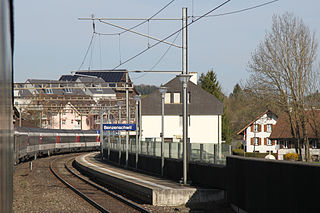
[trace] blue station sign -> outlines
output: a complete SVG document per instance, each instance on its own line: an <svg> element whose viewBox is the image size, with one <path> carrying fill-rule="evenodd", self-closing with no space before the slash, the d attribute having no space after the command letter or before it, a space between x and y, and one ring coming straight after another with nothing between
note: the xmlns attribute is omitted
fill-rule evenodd
<svg viewBox="0 0 320 213"><path fill-rule="evenodd" d="M136 129L136 124L103 124L103 131L135 131Z"/></svg>

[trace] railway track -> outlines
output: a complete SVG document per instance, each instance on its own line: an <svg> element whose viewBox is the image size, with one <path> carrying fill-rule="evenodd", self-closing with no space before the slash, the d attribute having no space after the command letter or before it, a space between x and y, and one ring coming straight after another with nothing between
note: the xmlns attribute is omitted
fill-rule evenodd
<svg viewBox="0 0 320 213"><path fill-rule="evenodd" d="M61 181L80 196L97 209L102 212L150 212L142 207L114 193L109 191L93 182L84 178L77 174L73 171L72 162L77 155L59 157L54 159L50 164L50 169L53 174Z"/></svg>

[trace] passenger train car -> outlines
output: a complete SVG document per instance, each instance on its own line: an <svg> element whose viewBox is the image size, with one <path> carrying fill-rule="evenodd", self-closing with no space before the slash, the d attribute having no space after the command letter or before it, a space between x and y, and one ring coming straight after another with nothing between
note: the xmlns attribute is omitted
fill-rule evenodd
<svg viewBox="0 0 320 213"><path fill-rule="evenodd" d="M20 161L24 160L41 155L47 155L59 153L70 152L98 150L100 150L100 141L99 134L94 130L71 130L51 129L29 128L22 128L14 128L14 159L17 164Z"/></svg>

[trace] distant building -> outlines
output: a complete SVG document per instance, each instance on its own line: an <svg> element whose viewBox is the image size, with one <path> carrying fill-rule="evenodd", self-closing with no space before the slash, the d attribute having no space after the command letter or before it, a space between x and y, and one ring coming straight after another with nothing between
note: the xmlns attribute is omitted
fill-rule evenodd
<svg viewBox="0 0 320 213"><path fill-rule="evenodd" d="M189 141L192 143L221 143L221 117L223 113L223 104L218 99L207 92L197 85L197 78L195 75L188 83L188 133ZM180 142L182 139L182 97L181 92L182 88L182 84L178 78L176 77L164 85L168 89L165 95L164 120L164 137L166 142ZM155 140L160 141L161 125L161 93L157 90L143 99L142 100L142 140Z"/></svg>
<svg viewBox="0 0 320 213"><path fill-rule="evenodd" d="M276 125L275 124L274 130L270 136L270 139L278 144L278 159L281 160L283 159L285 154L290 153L296 153L295 147L295 143L296 139L294 139L291 132L290 123L288 116L284 115L280 116ZM320 110L309 110L306 114L308 121L306 125L306 131L310 146L310 154L313 159L319 161L320 157ZM304 148L302 148L302 156L304 159ZM300 138L302 138L302 129L300 132Z"/></svg>
<svg viewBox="0 0 320 213"><path fill-rule="evenodd" d="M132 96L137 95L128 74L128 79L125 78L127 74L126 70L119 70L119 72L110 72L95 70L96 71L81 72L71 75L62 75L58 81L56 80L29 79L26 81L28 89L14 90L14 102L16 109L29 119L33 119L35 124L43 128L81 129L98 129L100 124L99 119L99 107L116 106L118 101L122 101L125 106L126 80L128 85L129 97L131 108L134 108L134 101ZM131 118L134 118L134 110L130 109ZM114 119L119 113L112 113ZM50 84L50 87L44 87L42 86ZM65 83L73 82L69 85ZM23 87L22 83L19 87ZM22 117L22 120L27 119ZM20 122L23 124L26 122Z"/></svg>
<svg viewBox="0 0 320 213"><path fill-rule="evenodd" d="M270 139L270 136L274 128L274 124L275 126L279 117L271 111L270 110L266 110L266 111L262 113L249 123L236 134L241 135L243 136L243 140L246 152L256 152L265 153L269 152L276 153L277 149L276 143Z"/></svg>

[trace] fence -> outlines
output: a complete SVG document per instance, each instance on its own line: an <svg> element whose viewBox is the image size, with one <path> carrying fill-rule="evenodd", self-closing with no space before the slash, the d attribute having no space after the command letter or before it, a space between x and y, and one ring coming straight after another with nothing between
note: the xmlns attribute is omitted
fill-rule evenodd
<svg viewBox="0 0 320 213"><path fill-rule="evenodd" d="M226 165L226 156L231 154L231 145L223 143L221 144L213 144L193 143L188 144L188 154L189 152L188 160L191 162L201 162L213 164L219 164ZM151 156L161 157L161 142L153 140L149 140L145 141L141 141L139 148L139 154ZM183 155L183 142L164 142L164 157L172 159L182 159ZM119 149L124 152L126 149L126 143L125 138L121 137L121 144L119 144L119 136L110 136L110 144L109 146L110 150L119 151ZM130 139L128 146L128 153L136 153L136 143L135 139ZM108 149L108 138L105 138L103 144L103 149Z"/></svg>

